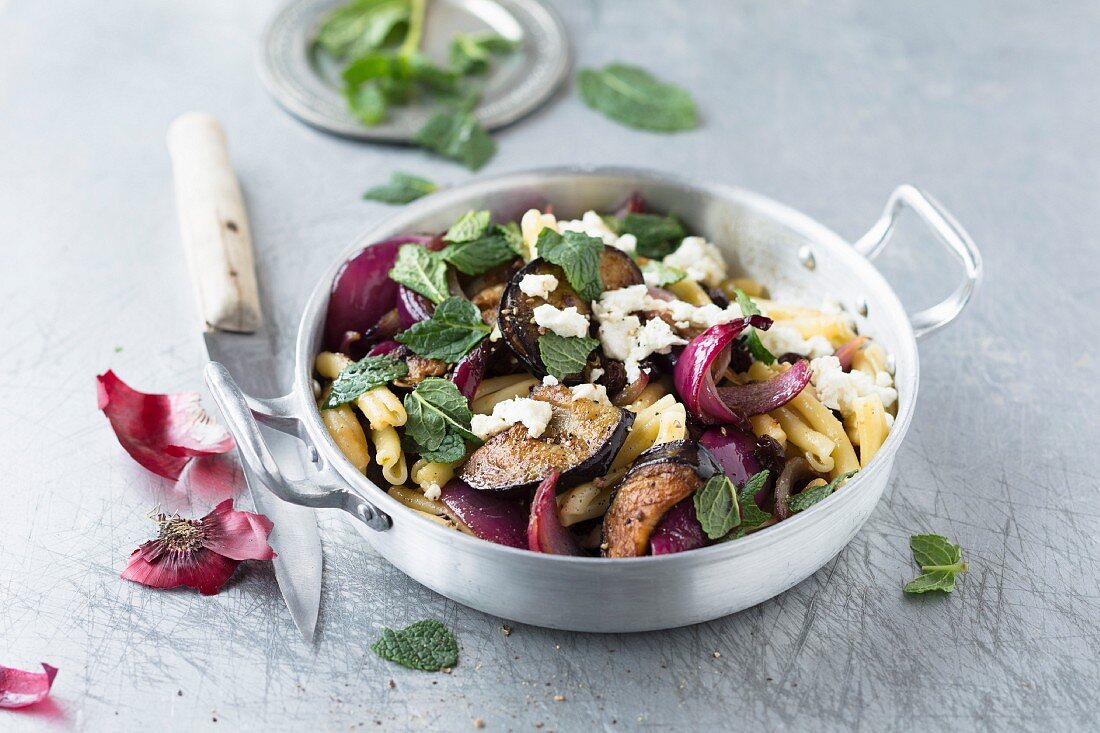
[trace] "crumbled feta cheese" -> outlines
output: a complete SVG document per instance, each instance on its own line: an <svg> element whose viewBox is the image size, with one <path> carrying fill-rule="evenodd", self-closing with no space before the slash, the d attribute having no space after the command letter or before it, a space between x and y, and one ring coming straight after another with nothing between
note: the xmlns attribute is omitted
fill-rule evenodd
<svg viewBox="0 0 1100 733"><path fill-rule="evenodd" d="M547 402L526 398L515 398L497 403L491 415L474 415L471 422L471 431L481 439L485 440L506 430L513 425L522 423L526 428L530 437L537 438L543 434L552 416L552 406Z"/></svg>
<svg viewBox="0 0 1100 733"><path fill-rule="evenodd" d="M587 383L582 384L572 387L571 391L574 399L586 399L605 404L610 404L605 386Z"/></svg>
<svg viewBox="0 0 1100 733"><path fill-rule="evenodd" d="M559 380L552 375L548 374L543 378L542 383L547 386L555 386L559 384Z"/></svg>
<svg viewBox="0 0 1100 733"><path fill-rule="evenodd" d="M587 316L578 312L576 306L570 306L564 309L560 309L550 304L543 304L536 307L533 311L534 318L537 325L565 337L582 337L587 336L589 329L589 320Z"/></svg>
<svg viewBox="0 0 1100 733"><path fill-rule="evenodd" d="M652 318L643 325L639 317L630 315L630 311L657 310L665 303L649 296L645 285L637 285L603 293L599 302L593 302L594 313L599 323L599 336L606 356L623 361L628 381L633 382L641 376L640 362L655 353L668 353L673 345L685 345L687 341L674 332L671 326L660 318Z"/></svg>
<svg viewBox="0 0 1100 733"><path fill-rule="evenodd" d="M527 274L520 280L519 287L524 294L530 297L539 297L544 299L559 286L559 280L552 274Z"/></svg>
<svg viewBox="0 0 1100 733"><path fill-rule="evenodd" d="M590 211L584 213L581 219L558 222L558 231L563 233L567 231L574 231L583 233L589 236L601 239L605 245L613 246L626 252L633 253L637 245L636 237L632 234L616 235L610 228L604 218L594 211Z"/></svg>
<svg viewBox="0 0 1100 733"><path fill-rule="evenodd" d="M593 368L590 372L590 379L594 382L604 375L605 371L599 368Z"/></svg>
<svg viewBox="0 0 1100 733"><path fill-rule="evenodd" d="M423 488L423 493L424 497L430 500L435 501L439 500L441 496L441 487L435 483L431 483L424 487Z"/></svg>
<svg viewBox="0 0 1100 733"><path fill-rule="evenodd" d="M835 352L830 340L817 334L809 339L803 339L801 332L794 328L787 326L773 325L770 329L763 331L757 331L762 343L773 355L780 356L787 353L795 353L804 355L812 359L830 355Z"/></svg>
<svg viewBox="0 0 1100 733"><path fill-rule="evenodd" d="M639 284L603 293L597 307L593 308L599 321L607 311L625 314L643 311L667 312L671 315L678 328L685 329L693 326L707 328L722 323L726 323L742 316L740 309L735 302L723 309L713 304L696 306L681 300L674 299L667 301L649 296L647 285Z"/></svg>
<svg viewBox="0 0 1100 733"><path fill-rule="evenodd" d="M499 324L494 323L493 328L489 336L489 340L492 342L498 342L502 337L502 333L499 327Z"/></svg>
<svg viewBox="0 0 1100 733"><path fill-rule="evenodd" d="M694 280L703 282L712 287L717 286L726 276L727 271L725 262L721 253L715 245L698 236L685 237L681 244L674 252L663 259L664 264L686 271L688 277Z"/></svg>
<svg viewBox="0 0 1100 733"><path fill-rule="evenodd" d="M600 306L606 310L614 310L626 313L651 309L650 302L656 300L649 296L647 285L640 284L609 291L604 291L599 299Z"/></svg>
<svg viewBox="0 0 1100 733"><path fill-rule="evenodd" d="M810 363L812 374L811 382L816 390L818 398L826 407L840 411L842 415L850 415L854 410L854 401L860 397L874 394L879 396L885 408L890 406L897 400L897 392L894 388L892 379L887 372L880 372L874 377L865 372L858 370L844 372L837 357L832 355L813 358Z"/></svg>
<svg viewBox="0 0 1100 733"><path fill-rule="evenodd" d="M625 252L633 254L636 250L637 246L637 240L634 234L627 233L618 237L616 241L611 245Z"/></svg>

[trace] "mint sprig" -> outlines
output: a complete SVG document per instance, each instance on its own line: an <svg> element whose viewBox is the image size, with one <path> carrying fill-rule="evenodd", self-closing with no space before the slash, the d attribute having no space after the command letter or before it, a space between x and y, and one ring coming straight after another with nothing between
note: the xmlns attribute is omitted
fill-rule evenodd
<svg viewBox="0 0 1100 733"><path fill-rule="evenodd" d="M725 474L719 474L711 477L693 496L696 517L708 538L716 540L724 537L740 524L741 518L733 484Z"/></svg>
<svg viewBox="0 0 1100 733"><path fill-rule="evenodd" d="M369 390L383 385L393 380L407 376L409 371L406 362L391 355L366 356L365 357L344 367L332 384L330 393L323 405L322 409L331 409L352 401Z"/></svg>
<svg viewBox="0 0 1100 733"><path fill-rule="evenodd" d="M401 172L392 172L389 182L369 188L361 197L366 200L372 200L394 205L407 204L437 190L437 185L428 179Z"/></svg>
<svg viewBox="0 0 1100 733"><path fill-rule="evenodd" d="M423 357L453 363L457 362L491 332L491 328L482 321L480 312L474 304L462 297L451 296L439 304L430 319L418 322L405 331L396 335L394 340L406 345L415 353Z"/></svg>
<svg viewBox="0 0 1100 733"><path fill-rule="evenodd" d="M739 490L737 497L741 519L740 523L733 532L726 536L725 540L737 539L746 535L749 531L769 522L772 518L771 514L760 509L755 502L755 495L764 487L770 472L766 469L749 478Z"/></svg>
<svg viewBox="0 0 1100 733"><path fill-rule="evenodd" d="M629 213L623 218L621 229L623 234L632 234L637 240L636 252L640 256L655 259L662 259L676 250L682 242L686 234L682 225L676 217L639 213Z"/></svg>
<svg viewBox="0 0 1100 733"><path fill-rule="evenodd" d="M570 230L562 234L548 228L543 228L538 237L536 247L540 257L562 268L569 283L584 300L591 301L598 299L604 288L600 270L600 262L604 247L603 240Z"/></svg>
<svg viewBox="0 0 1100 733"><path fill-rule="evenodd" d="M646 283L657 287L661 287L681 281L687 276L685 271L665 264L657 260L649 260L640 266L640 268L645 278Z"/></svg>
<svg viewBox="0 0 1100 733"><path fill-rule="evenodd" d="M584 369L590 354L600 343L599 339L588 337L566 337L552 332L548 332L540 336L538 340L541 360L548 373L558 379L563 379Z"/></svg>
<svg viewBox="0 0 1100 733"><path fill-rule="evenodd" d="M481 168L495 153L496 145L469 110L442 111L431 117L413 136L412 142L441 156L460 163L475 171Z"/></svg>
<svg viewBox="0 0 1100 733"><path fill-rule="evenodd" d="M485 210L478 211L472 210L467 212L454 222L442 238L445 242L459 243L468 242L478 239L485 233L489 226L491 215L489 211Z"/></svg>
<svg viewBox="0 0 1100 733"><path fill-rule="evenodd" d="M935 590L949 593L954 590L956 577L961 573L968 571L968 564L962 560L960 546L952 543L944 536L933 534L911 536L910 545L916 562L924 572L904 586L903 591L912 594L920 594Z"/></svg>
<svg viewBox="0 0 1100 733"><path fill-rule="evenodd" d="M405 244L400 247L395 264L389 274L391 279L406 286L437 304L449 297L449 289L447 283L446 265L437 253L417 244Z"/></svg>
<svg viewBox="0 0 1100 733"><path fill-rule="evenodd" d="M371 646L372 650L383 658L409 668L426 671L438 671L454 667L458 660L458 646L456 637L439 621L432 619L417 622L399 630L384 628L380 639Z"/></svg>
<svg viewBox="0 0 1100 733"><path fill-rule="evenodd" d="M460 33L455 35L450 48L450 58L452 67L458 72L464 74L479 74L485 72L493 55L505 54L513 52L519 48L521 42L509 39L495 33L469 34Z"/></svg>
<svg viewBox="0 0 1100 733"><path fill-rule="evenodd" d="M840 475L825 484L801 491L801 492L787 498L787 506L792 513L798 513L814 505L833 493L846 480L859 471L853 470Z"/></svg>
<svg viewBox="0 0 1100 733"><path fill-rule="evenodd" d="M517 256L507 239L499 233L494 232L475 240L451 245L442 252L442 258L466 275L480 275L512 260Z"/></svg>
<svg viewBox="0 0 1100 733"><path fill-rule="evenodd" d="M625 125L641 129L665 132L687 130L697 127L696 104L688 92L672 84L663 83L641 68L620 64L611 64L601 69L583 69L578 74L578 82L583 100L588 106Z"/></svg>
<svg viewBox="0 0 1100 733"><path fill-rule="evenodd" d="M745 344L748 348L751 355L754 359L768 365L774 364L776 357L764 346L759 336L758 329L748 325L744 338ZM762 315L760 310L748 295L742 290L738 288L736 292L736 301L743 316Z"/></svg>
<svg viewBox="0 0 1100 733"><path fill-rule="evenodd" d="M466 453L465 439L479 445L483 442L470 430L472 415L467 400L452 381L440 378L432 377L421 381L414 390L405 396L403 403L407 413L406 434L415 444L422 457L429 461L450 462L462 459Z"/></svg>

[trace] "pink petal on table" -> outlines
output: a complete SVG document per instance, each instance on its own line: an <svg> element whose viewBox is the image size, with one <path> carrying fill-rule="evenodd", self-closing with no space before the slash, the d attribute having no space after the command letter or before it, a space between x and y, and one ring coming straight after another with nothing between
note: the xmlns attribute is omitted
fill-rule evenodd
<svg viewBox="0 0 1100 733"><path fill-rule="evenodd" d="M249 559L266 560L276 557L267 540L273 526L272 522L264 516L248 512L233 510L233 503L231 499L222 502L208 515L202 521L205 534L203 546L216 553L235 560L245 560Z"/></svg>
<svg viewBox="0 0 1100 733"><path fill-rule="evenodd" d="M136 461L149 470L168 479L177 479L188 461L195 456L224 453L234 448L232 437L201 408L199 393L148 394L137 391L128 386L111 371L97 376L98 406L107 416L122 446Z"/></svg>
<svg viewBox="0 0 1100 733"><path fill-rule="evenodd" d="M240 562L223 556L204 548L183 551L169 549L162 540L156 539L145 543L135 551L121 577L153 588L163 589L184 586L199 590L204 595L215 595L233 574Z"/></svg>
<svg viewBox="0 0 1100 733"><path fill-rule="evenodd" d="M33 672L0 666L0 708L12 709L25 707L38 703L47 697L49 693L58 669L42 662L43 672Z"/></svg>

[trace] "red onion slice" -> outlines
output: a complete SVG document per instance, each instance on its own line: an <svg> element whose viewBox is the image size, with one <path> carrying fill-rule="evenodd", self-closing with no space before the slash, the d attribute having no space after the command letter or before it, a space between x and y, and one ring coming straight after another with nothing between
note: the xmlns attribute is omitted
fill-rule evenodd
<svg viewBox="0 0 1100 733"><path fill-rule="evenodd" d="M717 393L714 377L716 372L724 371L729 359L729 345L750 323L742 318L712 327L690 341L677 359L674 375L674 384L677 392L688 410L702 423L738 422L743 419L723 404Z"/></svg>
<svg viewBox="0 0 1100 733"><path fill-rule="evenodd" d="M553 471L539 484L532 502L527 531L527 548L534 552L563 555L581 555L581 551L570 531L561 524L556 497L556 488L559 475L559 471Z"/></svg>
<svg viewBox="0 0 1100 733"><path fill-rule="evenodd" d="M374 345L367 354L369 356L376 356L388 354L399 348L402 345L393 340L385 340Z"/></svg>
<svg viewBox="0 0 1100 733"><path fill-rule="evenodd" d="M30 706L42 701L48 696L58 669L45 663L41 663L44 672L32 672L8 667L0 666L0 709L15 709Z"/></svg>
<svg viewBox="0 0 1100 733"><path fill-rule="evenodd" d="M843 371L848 372L851 370L854 357L869 338L865 336L859 336L850 340L837 349L834 354L838 359Z"/></svg>
<svg viewBox="0 0 1100 733"><path fill-rule="evenodd" d="M459 360L450 381L455 383L459 390L468 401L472 401L484 375L494 345L488 341L484 341Z"/></svg>
<svg viewBox="0 0 1100 733"><path fill-rule="evenodd" d="M708 541L696 516L693 498L688 497L672 507L659 522L650 538L650 551L652 555L670 554L703 547Z"/></svg>
<svg viewBox="0 0 1100 733"><path fill-rule="evenodd" d="M406 330L416 323L430 319L434 311L434 304L428 299L403 285L399 285L397 289L397 312L400 328Z"/></svg>
<svg viewBox="0 0 1100 733"><path fill-rule="evenodd" d="M488 492L476 491L460 479L454 478L442 488L441 500L455 516L474 532L477 537L495 543L518 548L527 548L528 512L521 502Z"/></svg>
<svg viewBox="0 0 1100 733"><path fill-rule="evenodd" d="M808 384L812 375L809 362L800 359L784 372L767 381L717 388L718 395L724 406L735 414L747 417L768 412L784 405L798 395Z"/></svg>

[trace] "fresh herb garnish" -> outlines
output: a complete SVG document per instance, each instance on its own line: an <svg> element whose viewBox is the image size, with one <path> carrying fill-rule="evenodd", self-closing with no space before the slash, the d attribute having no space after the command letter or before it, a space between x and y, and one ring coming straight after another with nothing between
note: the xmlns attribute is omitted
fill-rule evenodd
<svg viewBox="0 0 1100 733"><path fill-rule="evenodd" d="M395 340L406 345L415 353L426 358L437 359L450 363L456 363L485 337L491 332L491 328L482 321L480 312L474 304L461 297L452 296L441 302L436 308L430 319L416 323L407 330L394 336Z"/></svg>
<svg viewBox="0 0 1100 733"><path fill-rule="evenodd" d="M489 226L491 216L489 211L475 211L471 210L462 215L448 230L443 237L444 241L455 243L469 242L480 238L485 232Z"/></svg>
<svg viewBox="0 0 1100 733"><path fill-rule="evenodd" d="M330 393L323 405L323 409L331 409L352 401L369 390L385 384L390 381L407 376L409 371L406 362L390 355L366 356L365 357L344 367L332 384Z"/></svg>
<svg viewBox="0 0 1100 733"><path fill-rule="evenodd" d="M401 172L393 172L388 183L369 188L361 198L396 205L409 203L437 190L436 184L424 178Z"/></svg>
<svg viewBox="0 0 1100 733"><path fill-rule="evenodd" d="M491 57L496 54L508 54L518 49L521 42L509 39L492 32L480 34L456 34L452 42L450 50L450 58L452 67L460 74L477 74L485 72L488 68Z"/></svg>
<svg viewBox="0 0 1100 733"><path fill-rule="evenodd" d="M409 668L426 671L437 671L454 667L458 659L458 647L456 637L441 622L432 619L417 622L399 630L383 629L382 637L371 646L372 650L383 658Z"/></svg>
<svg viewBox="0 0 1100 733"><path fill-rule="evenodd" d="M678 282L686 277L686 271L670 266L666 265L658 260L649 260L640 266L641 271L645 277L646 283L660 287Z"/></svg>
<svg viewBox="0 0 1100 733"><path fill-rule="evenodd" d="M807 489L787 498L788 509L793 513L801 512L832 494L841 484L858 471L854 470L840 475L825 484Z"/></svg>
<svg viewBox="0 0 1100 733"><path fill-rule="evenodd" d="M450 295L447 284L446 265L436 252L431 251L418 244L405 244L400 247L396 261L389 274L391 279L406 286L435 303L440 303Z"/></svg>
<svg viewBox="0 0 1100 733"><path fill-rule="evenodd" d="M472 416L467 400L452 381L432 376L420 382L414 390L406 395L403 402L407 413L406 433L415 443L422 457L429 461L450 462L462 459L466 453L465 439L480 445L482 441L470 431Z"/></svg>
<svg viewBox="0 0 1100 733"><path fill-rule="evenodd" d="M587 69L579 71L578 81L582 97L588 106L619 122L635 128L666 132L694 129L697 125L696 106L690 94L679 87L659 81L643 69L622 64L610 64L601 70Z"/></svg>
<svg viewBox="0 0 1100 733"><path fill-rule="evenodd" d="M708 538L716 540L724 537L740 524L740 514L733 485L725 474L718 474L711 477L693 496L696 517Z"/></svg>
<svg viewBox="0 0 1100 733"><path fill-rule="evenodd" d="M407 31L410 14L409 0L356 0L339 7L326 16L316 36L315 43L337 59L356 58L393 42L396 36L403 35Z"/></svg>
<svg viewBox="0 0 1100 733"><path fill-rule="evenodd" d="M439 112L429 119L413 136L412 142L430 150L443 157L456 161L475 171L481 168L495 153L496 145L471 112L460 108L460 110Z"/></svg>
<svg viewBox="0 0 1100 733"><path fill-rule="evenodd" d="M442 251L442 257L463 273L469 275L479 275L514 259L517 255L503 235L494 231L487 235L471 241L451 245Z"/></svg>
<svg viewBox="0 0 1100 733"><path fill-rule="evenodd" d="M510 221L503 225L497 225L494 229L495 233L499 234L506 242L511 249L519 256L523 256L526 252L526 248L524 244L522 234L518 223L514 221Z"/></svg>
<svg viewBox="0 0 1100 733"><path fill-rule="evenodd" d="M380 86L374 83L345 87L344 96L350 110L359 120L368 125L378 124L384 118L386 107L385 95Z"/></svg>
<svg viewBox="0 0 1100 733"><path fill-rule="evenodd" d="M911 536L910 545L916 562L924 572L904 586L903 591L907 593L916 594L937 590L950 593L954 590L956 575L968 571L968 564L962 560L960 546L952 543L945 537L933 534Z"/></svg>
<svg viewBox="0 0 1100 733"><path fill-rule="evenodd" d="M562 268L569 283L585 301L592 301L598 299L604 288L600 270L600 262L604 246L602 239L589 236L580 232L570 231L561 234L549 228L543 228L539 234L536 245L539 256Z"/></svg>
<svg viewBox="0 0 1100 733"><path fill-rule="evenodd" d="M621 229L623 234L633 234L637 240L637 255L653 259L662 259L676 250L686 235L682 225L676 217L636 213L628 213L623 219Z"/></svg>
<svg viewBox="0 0 1100 733"><path fill-rule="evenodd" d="M760 509L756 504L755 496L764 486L769 475L769 470L764 470L749 478L738 492L738 502L740 510L741 522L737 529L726 539L735 539L745 536L749 530L754 529L766 523L772 519L772 515Z"/></svg>
<svg viewBox="0 0 1100 733"><path fill-rule="evenodd" d="M757 329L751 326L747 326L744 341L754 359L768 365L774 364L776 357L765 347L761 340ZM755 315L761 315L761 311L747 294L739 288L736 291L736 302L744 317Z"/></svg>
<svg viewBox="0 0 1100 733"><path fill-rule="evenodd" d="M550 332L541 335L538 340L541 360L548 373L558 379L563 379L568 376L578 373L584 368L591 353L600 343L599 339L588 337L568 337Z"/></svg>

